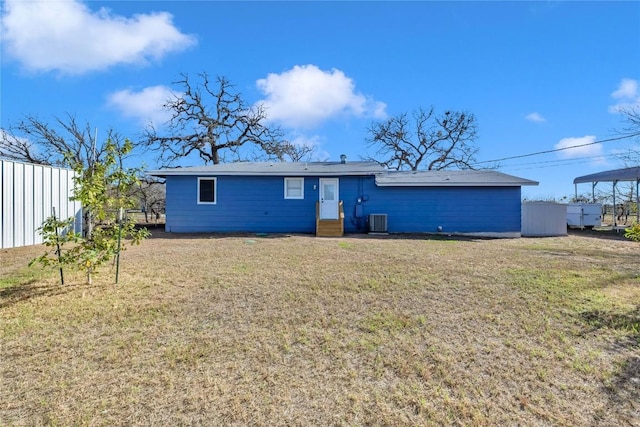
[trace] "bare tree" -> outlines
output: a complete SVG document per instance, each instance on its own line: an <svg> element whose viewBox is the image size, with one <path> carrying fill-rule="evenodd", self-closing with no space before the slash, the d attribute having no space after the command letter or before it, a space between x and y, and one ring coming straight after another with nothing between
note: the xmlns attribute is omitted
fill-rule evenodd
<svg viewBox="0 0 640 427"><path fill-rule="evenodd" d="M0 132L0 156L13 160L31 163L51 165L72 168L79 164L89 168L104 159L108 140L120 148L125 140L110 128L106 132L106 137L96 141L96 131L92 129L89 123L79 124L74 115L68 114L63 118L55 117L51 124L35 116L29 115L16 124Z"/></svg>
<svg viewBox="0 0 640 427"><path fill-rule="evenodd" d="M624 123L623 127L615 131L624 137L632 139L636 143L627 147L625 151L619 153L615 157L626 167L635 167L640 166L640 107L627 107L620 110ZM624 208L625 212L638 209L637 202L636 186L634 182L623 182L618 189L620 196L619 200L624 200Z"/></svg>
<svg viewBox="0 0 640 427"><path fill-rule="evenodd" d="M282 144L282 131L278 128L271 128L266 125L266 112L262 106L247 106L239 93L235 92L234 87L225 77L218 77L215 83L211 82L206 73L200 73L200 83L194 84L187 74L182 74L182 79L173 83L181 86L183 91L167 101L163 107L173 114L167 125L166 135L160 135L155 127L151 126L145 132L145 144L160 152L160 159L162 163L170 164L182 158L197 154L206 164L217 164L224 161L245 160L248 155L245 145L252 145L268 157L282 160L285 155L286 144Z"/></svg>
<svg viewBox="0 0 640 427"><path fill-rule="evenodd" d="M616 130L616 132L624 137L633 139L637 144L627 147L626 151L617 156L620 161L627 167L637 166L640 165L640 107L627 107L620 110L623 118L624 124L621 129Z"/></svg>
<svg viewBox="0 0 640 427"><path fill-rule="evenodd" d="M25 137L18 136L10 129L2 129L0 132L0 156L12 160L37 164L53 164L53 162L49 160L47 155L45 155L39 151L32 141Z"/></svg>
<svg viewBox="0 0 640 427"><path fill-rule="evenodd" d="M635 138L636 140L640 140L640 107L636 106L622 108L619 112L623 115L623 119L625 123L624 127L617 132L620 134Z"/></svg>
<svg viewBox="0 0 640 427"><path fill-rule="evenodd" d="M146 223L149 223L149 214L157 217L165 211L166 197L166 188L164 180L158 178L146 176L143 176L138 179L137 185L134 191L134 196L138 199L144 214Z"/></svg>
<svg viewBox="0 0 640 427"><path fill-rule="evenodd" d="M475 115L465 112L447 111L440 115L436 115L433 107L427 110L421 108L414 111L411 119L404 113L390 118L385 121L372 123L368 130L369 135L367 139L370 147L376 149L376 155L369 158L391 169L400 170L416 170L420 169L439 170L452 168L463 169L473 169L477 149L474 144L477 134L477 128Z"/></svg>
<svg viewBox="0 0 640 427"><path fill-rule="evenodd" d="M301 144L293 144L289 142L285 142L283 149L283 160L294 162L312 161L314 159L316 152L316 147L311 145Z"/></svg>
<svg viewBox="0 0 640 427"><path fill-rule="evenodd" d="M114 163L120 171L129 170L123 166L125 158L131 155L136 145L129 140L121 137L118 133L111 129L106 129L106 134L102 133L103 137L99 139L89 123L80 124L73 115L68 114L64 117L54 117L53 121L49 123L35 116L29 115L22 119L18 124L10 126L7 130L0 131L0 156L13 160L41 164L64 167L76 170L91 171L85 173L90 174L101 169L106 163ZM91 236L92 230L100 219L94 216L91 208L83 205L83 231L85 236ZM120 185L119 184L108 191L118 193ZM109 194L118 199L121 194ZM78 177L83 175L78 173Z"/></svg>

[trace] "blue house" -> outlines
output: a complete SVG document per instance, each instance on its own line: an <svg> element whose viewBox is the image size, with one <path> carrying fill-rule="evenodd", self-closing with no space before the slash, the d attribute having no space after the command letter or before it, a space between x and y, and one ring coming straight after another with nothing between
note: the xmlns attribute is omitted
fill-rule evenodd
<svg viewBox="0 0 640 427"><path fill-rule="evenodd" d="M338 236L344 233L382 232L399 233L437 233L516 237L521 235L521 186L538 184L536 182L488 170L398 172L386 170L375 162L274 162L250 163L244 162L151 171L151 175L166 178L166 231L179 233L212 232L311 233L323 236Z"/></svg>

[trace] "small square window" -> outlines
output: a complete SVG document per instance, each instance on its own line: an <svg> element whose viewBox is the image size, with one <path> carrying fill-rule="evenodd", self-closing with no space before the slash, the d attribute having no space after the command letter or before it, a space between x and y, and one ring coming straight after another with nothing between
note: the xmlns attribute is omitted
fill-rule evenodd
<svg viewBox="0 0 640 427"><path fill-rule="evenodd" d="M304 199L304 178L284 178L284 199Z"/></svg>
<svg viewBox="0 0 640 427"><path fill-rule="evenodd" d="M217 190L216 192L217 178L198 178L198 204L216 204Z"/></svg>

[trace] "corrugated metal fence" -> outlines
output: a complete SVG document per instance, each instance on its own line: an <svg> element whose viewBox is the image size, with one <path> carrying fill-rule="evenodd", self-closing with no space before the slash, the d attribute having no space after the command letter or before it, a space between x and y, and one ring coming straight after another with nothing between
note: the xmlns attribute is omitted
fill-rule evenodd
<svg viewBox="0 0 640 427"><path fill-rule="evenodd" d="M80 232L81 226L81 202L69 200L73 191L73 180L74 174L72 170L5 160L0 160L1 193L0 216L0 248L10 248L37 244L42 243L42 236L36 231L47 217L51 216L54 208L58 218L66 219L72 216L76 218L75 229Z"/></svg>

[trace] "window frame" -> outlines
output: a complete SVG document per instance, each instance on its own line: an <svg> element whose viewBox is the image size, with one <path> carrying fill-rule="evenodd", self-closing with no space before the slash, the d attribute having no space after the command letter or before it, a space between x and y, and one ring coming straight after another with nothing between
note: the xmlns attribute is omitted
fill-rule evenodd
<svg viewBox="0 0 640 427"><path fill-rule="evenodd" d="M217 177L198 177L197 192L197 204L202 205L200 204L207 205L213 205L217 204ZM201 201L201 181L213 181L213 201Z"/></svg>
<svg viewBox="0 0 640 427"><path fill-rule="evenodd" d="M304 198L304 177L285 177L284 180L284 199L291 200L303 200ZM300 195L298 196L292 196L288 194L288 183L294 181L300 181Z"/></svg>

